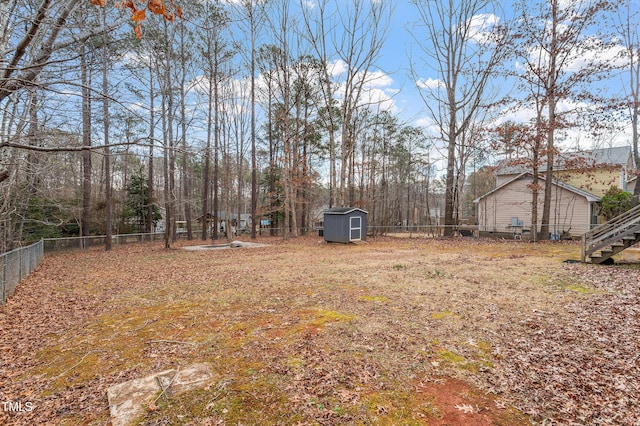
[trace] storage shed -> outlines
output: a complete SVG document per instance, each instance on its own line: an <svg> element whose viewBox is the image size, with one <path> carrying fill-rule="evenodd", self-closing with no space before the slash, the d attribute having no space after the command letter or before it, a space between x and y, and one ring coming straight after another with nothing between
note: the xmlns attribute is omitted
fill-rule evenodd
<svg viewBox="0 0 640 426"><path fill-rule="evenodd" d="M330 242L335 242L348 243L354 241L362 241L366 240L367 226L367 212L359 208L347 207L342 207L338 208L332 208L324 211L324 220L323 233L325 241Z"/></svg>

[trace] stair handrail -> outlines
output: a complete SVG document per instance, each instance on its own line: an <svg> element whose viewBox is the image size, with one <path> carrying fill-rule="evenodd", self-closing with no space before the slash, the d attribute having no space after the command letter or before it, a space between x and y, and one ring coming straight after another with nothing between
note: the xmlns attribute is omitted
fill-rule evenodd
<svg viewBox="0 0 640 426"><path fill-rule="evenodd" d="M640 204L633 208L594 228L584 234L582 238L582 261L584 262L587 256L600 249L620 239L630 235L640 229Z"/></svg>

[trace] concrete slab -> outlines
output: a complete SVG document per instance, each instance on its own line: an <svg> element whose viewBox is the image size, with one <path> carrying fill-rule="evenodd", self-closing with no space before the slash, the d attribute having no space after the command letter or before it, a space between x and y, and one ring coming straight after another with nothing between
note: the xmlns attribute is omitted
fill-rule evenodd
<svg viewBox="0 0 640 426"><path fill-rule="evenodd" d="M186 246L182 248L185 250L193 251L208 250L218 250L222 249L243 248L248 248L263 247L267 245L263 244L244 241L233 241L230 243L225 243L209 245L202 245Z"/></svg>

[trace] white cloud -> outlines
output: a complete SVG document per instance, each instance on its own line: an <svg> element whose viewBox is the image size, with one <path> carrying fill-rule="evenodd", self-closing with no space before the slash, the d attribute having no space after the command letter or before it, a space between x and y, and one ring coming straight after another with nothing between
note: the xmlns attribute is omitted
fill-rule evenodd
<svg viewBox="0 0 640 426"><path fill-rule="evenodd" d="M628 64L628 60L624 46L618 43L608 43L596 37L590 36L579 41L568 51L561 54L567 58L563 67L565 71L576 72L587 69L593 69L601 66L606 67L623 67ZM528 49L528 56L530 64L538 64L542 67L546 67L549 62L549 55L546 49L540 46L533 46ZM517 68L523 69L522 64L516 63Z"/></svg>
<svg viewBox="0 0 640 426"><path fill-rule="evenodd" d="M362 99L360 103L363 105L374 106L378 106L379 110L392 112L393 114L397 109L393 96L396 92L390 89L385 90L378 88L374 88L369 90L368 90L362 94Z"/></svg>
<svg viewBox="0 0 640 426"><path fill-rule="evenodd" d="M343 74L347 71L347 64L343 61L339 59L335 61L328 63L328 67L330 75L335 78Z"/></svg>
<svg viewBox="0 0 640 426"><path fill-rule="evenodd" d="M317 4L315 1L309 0L304 0L302 3L303 6L310 10L314 10L317 6Z"/></svg>
<svg viewBox="0 0 640 426"><path fill-rule="evenodd" d="M394 82L393 78L383 71L377 70L368 72L365 76L362 72L355 76L355 81L363 81L363 85L358 104L362 106L367 106L373 109L378 109L391 112L396 112L399 110L393 97L400 91L393 87ZM340 85L336 93L339 97L346 92L346 88L343 81L339 81ZM346 64L344 70L346 73Z"/></svg>
<svg viewBox="0 0 640 426"><path fill-rule="evenodd" d="M440 80L438 79L434 79L430 78L426 79L420 78L416 83L417 87L421 89L432 90L442 88L444 87L444 83Z"/></svg>
<svg viewBox="0 0 640 426"><path fill-rule="evenodd" d="M366 86L371 89L376 88L382 88L387 87L392 85L394 81L389 75L381 71L373 71L368 74L369 76L366 83Z"/></svg>
<svg viewBox="0 0 640 426"><path fill-rule="evenodd" d="M192 80L191 84L196 92L205 94L208 93L209 85L210 85L210 81L207 76L201 75L196 77Z"/></svg>
<svg viewBox="0 0 640 426"><path fill-rule="evenodd" d="M481 14L473 16L469 23L469 38L479 44L492 43L492 29L499 23L500 19L497 15L491 14Z"/></svg>
<svg viewBox="0 0 640 426"><path fill-rule="evenodd" d="M590 37L582 42L579 47L579 51L568 65L568 68L575 71L578 71L587 67L597 66L601 64L614 67L625 66L628 62L626 56L625 47L620 45L606 46L601 40L594 37Z"/></svg>

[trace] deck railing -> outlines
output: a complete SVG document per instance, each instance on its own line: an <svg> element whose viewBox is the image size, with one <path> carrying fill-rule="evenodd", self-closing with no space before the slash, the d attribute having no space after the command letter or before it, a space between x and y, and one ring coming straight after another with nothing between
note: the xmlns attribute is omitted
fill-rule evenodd
<svg viewBox="0 0 640 426"><path fill-rule="evenodd" d="M581 258L583 263L593 253L621 240L626 237L635 236L636 232L640 232L640 204L624 213L594 228L583 235L582 242L582 249Z"/></svg>

